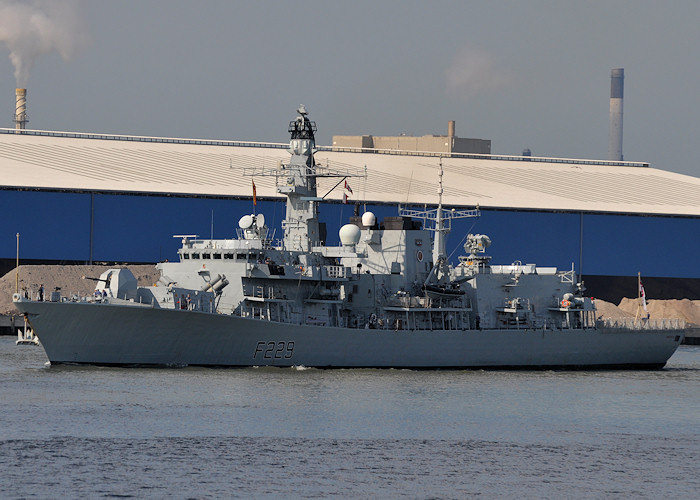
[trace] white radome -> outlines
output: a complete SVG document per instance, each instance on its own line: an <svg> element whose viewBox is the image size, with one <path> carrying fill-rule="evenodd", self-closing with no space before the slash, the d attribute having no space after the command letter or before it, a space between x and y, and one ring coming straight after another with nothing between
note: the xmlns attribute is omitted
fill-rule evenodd
<svg viewBox="0 0 700 500"><path fill-rule="evenodd" d="M239 220L239 227L242 229L246 229L250 228L253 224L254 220L252 216L250 215L243 215Z"/></svg>
<svg viewBox="0 0 700 500"><path fill-rule="evenodd" d="M376 223L376 215L372 212L365 212L362 216L362 222L363 226L367 227L371 227L375 225Z"/></svg>
<svg viewBox="0 0 700 500"><path fill-rule="evenodd" d="M341 227L339 231L339 235L342 245L346 246L350 246L355 245L359 242L361 235L361 230L357 225L353 224L346 224Z"/></svg>

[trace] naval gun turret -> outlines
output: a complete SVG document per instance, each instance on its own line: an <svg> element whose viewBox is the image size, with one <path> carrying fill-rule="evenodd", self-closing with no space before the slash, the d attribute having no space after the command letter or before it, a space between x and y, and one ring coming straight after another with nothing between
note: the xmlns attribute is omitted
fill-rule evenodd
<svg viewBox="0 0 700 500"><path fill-rule="evenodd" d="M121 268L123 269L110 269L102 273L99 279L95 279L97 283L95 290L96 295L98 293L102 296L124 299L134 299L137 294L137 279L129 269Z"/></svg>

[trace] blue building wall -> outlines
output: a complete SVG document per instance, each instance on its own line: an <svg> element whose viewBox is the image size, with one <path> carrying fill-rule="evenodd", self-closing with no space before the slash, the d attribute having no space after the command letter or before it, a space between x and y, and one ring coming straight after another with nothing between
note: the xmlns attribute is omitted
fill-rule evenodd
<svg viewBox="0 0 700 500"><path fill-rule="evenodd" d="M0 234L0 258L14 259L16 251L16 233L20 232L20 259L90 261L91 204L94 212L92 260L119 262L154 262L167 259L174 261L180 242L173 234L197 234L207 239L211 234L213 213L214 238L234 237L239 217L253 210L252 201L150 196L64 193L0 190L0 207L5 215ZM700 233L700 219L585 214L482 210L481 218L456 220L447 244L453 262L461 253L465 235L469 232L488 234L493 242L488 251L495 263L509 264L515 261L569 269L573 263L578 272L581 263L584 275L634 276L639 272L646 276L700 278L700 269L695 258L700 254L700 241L694 236ZM327 204L321 207L321 219L328 227L328 244L338 244L337 230L354 213L353 205ZM276 229L276 238L281 237L280 222L284 215L284 203L280 201L258 201L257 212L264 213L269 226ZM367 206L380 218L397 215L396 206ZM581 259L580 235L583 234L583 254Z"/></svg>
<svg viewBox="0 0 700 500"><path fill-rule="evenodd" d="M20 233L20 258L59 259L82 259L89 258L90 232L90 195L83 195L45 192L0 190L0 210L5 214L0 235L0 258L14 258L16 253L16 233Z"/></svg>

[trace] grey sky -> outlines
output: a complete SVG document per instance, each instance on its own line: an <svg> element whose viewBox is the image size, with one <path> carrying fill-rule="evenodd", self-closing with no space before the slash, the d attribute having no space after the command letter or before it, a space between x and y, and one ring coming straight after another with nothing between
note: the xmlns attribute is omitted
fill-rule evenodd
<svg viewBox="0 0 700 500"><path fill-rule="evenodd" d="M528 146L534 155L607 159L610 69L625 68L624 149L625 160L651 162L654 167L699 176L700 82L700 4L697 0L653 1L416 1L258 1L254 2L147 0L118 2L97 0L80 4L90 41L81 36L69 62L54 52L37 58L28 81L29 128L280 142L287 140L286 125L302 102L319 125L318 143L329 145L333 134L446 134L448 120L456 119L458 136L491 139L494 154L518 154ZM0 49L0 126L12 127L15 80L7 46Z"/></svg>

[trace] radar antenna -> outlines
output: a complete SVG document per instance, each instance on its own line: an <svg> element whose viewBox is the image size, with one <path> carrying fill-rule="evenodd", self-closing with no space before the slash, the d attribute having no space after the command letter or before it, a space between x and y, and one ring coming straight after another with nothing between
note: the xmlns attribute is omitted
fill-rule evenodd
<svg viewBox="0 0 700 500"><path fill-rule="evenodd" d="M447 262L446 245L446 236L451 232L452 222L453 219L476 217L480 217L480 212L479 208L468 210L458 210L454 208L450 210L443 210L442 197L443 199L443 169L442 158L440 158L439 169L438 200L438 207L435 209L418 210L399 207L399 215L406 217L412 217L424 221L424 228L435 232L433 252L433 261L436 265L440 262Z"/></svg>
<svg viewBox="0 0 700 500"><path fill-rule="evenodd" d="M318 220L318 204L324 197L318 197L317 182L319 178L344 178L359 176L348 169L343 170L315 163L314 155L316 151L315 142L316 123L308 118L308 113L304 105L300 105L297 110L298 115L295 120L290 121L288 130L291 134L289 146L290 160L286 162L279 161L276 168L245 168L242 175L275 177L276 192L287 196L286 217L282 222L284 233L283 244L286 250L308 251L322 242L321 227Z"/></svg>

